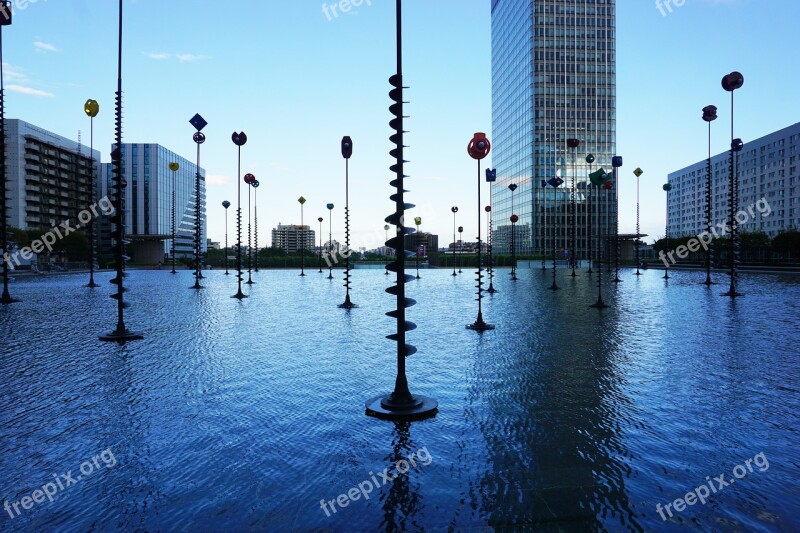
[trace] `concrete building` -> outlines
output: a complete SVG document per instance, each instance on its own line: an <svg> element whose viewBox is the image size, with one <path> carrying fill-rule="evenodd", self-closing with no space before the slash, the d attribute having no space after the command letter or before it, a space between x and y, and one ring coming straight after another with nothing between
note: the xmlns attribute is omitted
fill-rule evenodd
<svg viewBox="0 0 800 533"><path fill-rule="evenodd" d="M7 119L5 123L9 225L22 229L48 230L53 226L69 221L74 228L77 223L79 213L88 209L102 195L93 197L91 186L100 161L100 152L95 150L90 154L89 147L18 119Z"/></svg>
<svg viewBox="0 0 800 533"><path fill-rule="evenodd" d="M132 258L134 262L153 263L166 260L171 250L172 205L172 193L174 188L176 199L176 257L192 257L194 253L195 209L195 188L196 164L157 144L138 144L124 143L122 152L124 175L128 185L125 189L125 227L126 238L132 242L134 252ZM201 250L204 254L207 249L205 170L200 168L200 186ZM112 163L102 164L102 174L99 189L102 195L111 195ZM101 236L101 243L107 247L111 247L110 224L105 223ZM169 169L169 163L178 163L179 170L174 172Z"/></svg>
<svg viewBox="0 0 800 533"><path fill-rule="evenodd" d="M404 244L405 249L420 255L420 257L427 257L430 265L436 265L438 257L438 235L425 232L416 232L405 236ZM409 260L414 261L413 257Z"/></svg>
<svg viewBox="0 0 800 533"><path fill-rule="evenodd" d="M764 232L773 238L779 231L800 228L800 176L797 169L800 156L800 122L751 141L745 140L744 148L737 157L739 192L739 210L747 213L747 220L739 226L742 232ZM706 219L705 215L707 166L705 159L668 175L668 180L673 189L668 193L668 228L671 237L698 235L706 231ZM712 225L729 219L729 152L712 156ZM767 202L769 209L753 209L752 217L747 210L763 200Z"/></svg>
<svg viewBox="0 0 800 533"><path fill-rule="evenodd" d="M493 203L492 217L495 228L507 224L512 212L512 194L508 187L512 183L519 187L513 194L514 211L519 217L520 236L529 242L520 242L520 248L538 254L551 252L554 232L557 248L569 248L572 224L569 209L573 188L576 202L578 257L586 257L588 247L588 202L591 198L594 224L592 230L593 235L612 233L617 203L616 184L611 191L587 189L588 173L601 167L611 173L611 161L615 151L616 112L615 35L615 0L492 0L491 4L493 143L492 159L497 171L497 181L492 185ZM557 176L565 182L557 190L545 182ZM581 145L573 150L566 146L569 138L579 139ZM596 160L590 166L584 158L592 153Z"/></svg>
<svg viewBox="0 0 800 533"><path fill-rule="evenodd" d="M288 254L295 254L302 248L311 251L318 250L319 246L315 244L315 231L310 229L309 225L283 225L279 223L278 227L272 229L272 247L284 249Z"/></svg>

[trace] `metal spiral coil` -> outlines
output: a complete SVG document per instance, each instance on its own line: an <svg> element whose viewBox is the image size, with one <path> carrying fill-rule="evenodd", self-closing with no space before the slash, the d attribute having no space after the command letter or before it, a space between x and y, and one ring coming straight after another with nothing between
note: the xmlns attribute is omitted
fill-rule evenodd
<svg viewBox="0 0 800 533"><path fill-rule="evenodd" d="M396 131L390 138L395 147L388 153L397 160L389 169L397 176L389 184L397 190L389 198L395 203L396 211L384 220L397 228L395 236L384 243L395 250L395 260L387 265L388 270L397 274L397 283L385 290L396 297L396 309L385 314L397 320L397 332L385 337L398 343L398 352L407 357L416 353L417 348L405 342L406 332L416 329L417 325L405 319L405 309L415 305L416 301L405 296L405 284L414 279L413 276L405 274L405 260L413 254L405 250L405 235L412 234L414 229L405 227L404 222L405 210L416 207L412 204L404 202L404 180L403 166L407 161L403 159L404 151L403 136L405 132L403 128L403 94L402 76L397 73L388 79L393 88L389 94L393 104L388 108L394 117L390 122L390 127Z"/></svg>

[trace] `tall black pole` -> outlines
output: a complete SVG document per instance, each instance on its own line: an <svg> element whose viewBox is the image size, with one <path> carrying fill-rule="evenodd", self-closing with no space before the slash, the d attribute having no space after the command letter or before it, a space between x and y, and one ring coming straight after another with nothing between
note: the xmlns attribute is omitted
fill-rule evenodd
<svg viewBox="0 0 800 533"><path fill-rule="evenodd" d="M510 275L512 281L517 281L516 268L516 256L515 239L516 235L515 226L515 222L512 221L511 230L512 228L511 241L511 271ZM508 188L511 192L511 206L512 218L516 216L514 212L514 193L518 186L513 183L508 186Z"/></svg>
<svg viewBox="0 0 800 533"><path fill-rule="evenodd" d="M723 89L731 93L731 137L729 171L729 219L728 223L729 239L730 281L730 290L722 295L734 298L744 294L737 292L736 281L738 275L736 269L739 258L739 231L736 216L738 211L739 195L739 190L737 160L737 155L744 147L742 140L734 137L734 92L743 86L744 82L743 75L739 72L735 71L723 77L722 82Z"/></svg>
<svg viewBox="0 0 800 533"><path fill-rule="evenodd" d="M199 284L202 277L201 244L202 230L200 192L200 145L206 140L204 135L199 131L194 134L193 139L197 145L196 156L195 196L194 247L195 277L195 284L190 288L195 289L200 289L204 288Z"/></svg>
<svg viewBox="0 0 800 533"><path fill-rule="evenodd" d="M416 348L406 343L406 332L415 328L414 324L405 320L405 309L415 304L413 300L405 298L405 285L412 277L405 274L405 260L404 237L407 233L404 223L405 210L414 206L404 202L403 174L404 156L402 49L402 15L401 0L396 0L397 38L397 73L391 77L389 81L393 88L389 93L393 103L390 109L395 118L389 123L395 132L390 138L396 147L389 154L397 160L390 168L397 176L390 184L396 189L391 198L395 203L396 211L385 219L387 223L395 225L397 229L395 237L386 243L395 249L395 260L387 268L396 273L396 284L385 291L396 296L396 308L387 314L396 319L396 333L386 336L397 343L397 372L394 391L389 395L383 395L370 399L366 404L366 414L381 418L397 420L404 420L426 418L434 415L438 408L438 402L432 398L411 395L406 376L405 359L416 352Z"/></svg>
<svg viewBox="0 0 800 533"><path fill-rule="evenodd" d="M255 259L255 265L254 270L257 274L259 271L259 255L258 236L257 213L257 190L261 183L257 180L252 180L251 186L254 191L254 211L253 215L254 223L254 237Z"/></svg>
<svg viewBox="0 0 800 533"><path fill-rule="evenodd" d="M231 205L230 202L226 200L227 201L223 201L222 205L225 210L225 236L224 257L225 275L229 275L228 262L228 209Z"/></svg>
<svg viewBox="0 0 800 533"><path fill-rule="evenodd" d="M245 284L251 285L256 283L252 279L252 230L251 207L251 196L252 184L255 179L254 175L248 173L245 177L247 178L245 182L248 186L248 247L247 251L248 263L248 280Z"/></svg>
<svg viewBox="0 0 800 533"><path fill-rule="evenodd" d="M493 325L487 324L484 320L482 314L482 281L483 277L481 259L481 168L480 161L488 155L491 149L490 142L484 133L478 131L473 137L468 146L468 153L472 158L477 160L478 171L477 178L478 213L477 222L478 229L477 242L477 267L476 278L478 309L476 321L465 328L480 332L495 329Z"/></svg>
<svg viewBox="0 0 800 533"><path fill-rule="evenodd" d="M615 214L614 219L615 241L615 277L613 281L617 283L623 282L619 277L620 255L619 226L619 187L618 170L623 164L623 160L621 156L614 156L612 159L612 164L614 176L615 198Z"/></svg>
<svg viewBox="0 0 800 533"><path fill-rule="evenodd" d="M459 274L463 273L461 266L463 261L463 226L458 226L459 239L458 244L459 244L458 267L458 272Z"/></svg>
<svg viewBox="0 0 800 533"><path fill-rule="evenodd" d="M603 300L602 295L602 278L603 268L602 264L604 247L602 245L602 239L598 232L598 243L597 247L598 267L598 279L597 283L598 291L598 297L596 302L589 307L593 308L602 309L609 307ZM599 207L597 218L599 224ZM598 198L600 193L598 185Z"/></svg>
<svg viewBox="0 0 800 533"><path fill-rule="evenodd" d="M419 272L420 256L419 252L420 246L419 240L420 233L421 217L416 217L414 220L416 227L417 236L415 242L416 243L415 250L416 275L417 280L421 279Z"/></svg>
<svg viewBox="0 0 800 533"><path fill-rule="evenodd" d="M95 161L93 155L93 119L99 112L99 104L94 100L90 99L85 103L84 110L86 114L90 117L90 154L91 167L89 187L90 199L90 203L95 202ZM90 276L89 283L85 286L92 289L101 286L95 282L94 277L94 270L96 243L94 217L90 217L87 228L89 244L89 266Z"/></svg>
<svg viewBox="0 0 800 533"><path fill-rule="evenodd" d="M304 204L306 200L302 195L298 200L301 210L300 240L301 242L299 246L297 247L300 252L301 258L301 272L298 276L306 276L304 269L305 243L304 212Z"/></svg>
<svg viewBox="0 0 800 533"><path fill-rule="evenodd" d="M334 259L333 245L332 238L332 210L334 206L333 202L326 205L329 211L329 260L328 264L329 268L329 275L326 279L332 280L334 279L332 273L332 267Z"/></svg>
<svg viewBox="0 0 800 533"><path fill-rule="evenodd" d="M243 274L242 273L242 213L241 190L242 177L241 174L241 148L247 141L247 135L243 132L232 134L232 140L237 147L237 255L237 293L231 297L241 300L247 297L242 291Z"/></svg>
<svg viewBox="0 0 800 533"><path fill-rule="evenodd" d="M553 221L552 236L552 283L549 289L555 291L560 289L557 284L556 279L556 270L557 266L556 261L556 220ZM558 195L558 188L563 182L560 178L554 177L547 181L553 187L554 193L554 201L553 205L556 206L558 202L557 193Z"/></svg>
<svg viewBox="0 0 800 533"><path fill-rule="evenodd" d="M712 191L712 171L711 146L711 124L717 117L717 107L710 105L703 108L703 120L708 123L708 156L706 164L706 186L705 195L706 203L705 208L706 228L706 232L709 237L712 233L712 202L713 198ZM714 284L711 277L712 251L711 246L705 246L705 257L706 279L704 283L707 286Z"/></svg>
<svg viewBox="0 0 800 533"><path fill-rule="evenodd" d="M484 208L487 213L487 240L488 262L487 269L490 283L487 291L489 294L493 294L497 292L493 285L493 276L494 272L493 263L493 230L492 211L493 201L492 186L496 179L496 169L486 169L486 180L489 184L489 195L490 199L489 204Z"/></svg>
<svg viewBox="0 0 800 533"><path fill-rule="evenodd" d="M351 157L353 148L353 141L349 136L345 136L341 141L341 151L342 155L345 160L345 191L346 195L345 202L345 272L344 277L346 292L345 301L339 307L345 309L351 309L358 306L351 302L350 295L350 287L351 283L350 278L350 257L352 252L350 248L350 232L349 209L349 158Z"/></svg>
<svg viewBox="0 0 800 533"><path fill-rule="evenodd" d="M2 212L0 216L0 239L2 239L2 251L5 255L3 262L3 288L0 303L6 304L20 301L11 297L8 289L10 253L9 254L7 193L6 185L7 181L6 174L7 165L5 148L6 144L4 114L4 90L2 54L2 27L11 24L11 2L7 0L2 2L3 13L0 17L0 208Z"/></svg>
<svg viewBox="0 0 800 533"><path fill-rule="evenodd" d="M668 200L669 196L669 192L673 186L669 183L667 183L662 186L662 188L666 193L666 209L665 216L666 214L665 233L665 247L667 250L670 248L669 229L669 222L668 218L669 210L669 204ZM669 262L665 262L665 274L662 279L669 280Z"/></svg>
<svg viewBox="0 0 800 533"><path fill-rule="evenodd" d="M318 272L323 274L322 265L322 227L323 217L318 217L319 227L319 247L318 254L319 264L319 268Z"/></svg>
<svg viewBox="0 0 800 533"><path fill-rule="evenodd" d="M112 234L115 241L115 247L116 277L109 282L117 287L117 292L110 297L117 301L117 327L112 333L98 337L102 341L124 342L144 338L141 334L133 333L126 328L124 321L124 294L126 290L123 283L125 262L128 258L125 255L125 202L124 189L128 184L124 181L122 154L122 48L123 24L123 0L119 0L118 43L118 75L115 102L115 144L112 154L113 176L113 190L115 209L112 219L113 229Z"/></svg>
<svg viewBox="0 0 800 533"><path fill-rule="evenodd" d="M458 242L456 239L456 214L458 211L458 207L456 206L451 207L451 211L453 214L453 271L452 276L457 276L456 267L456 249Z"/></svg>
<svg viewBox="0 0 800 533"><path fill-rule="evenodd" d="M385 234L385 242L389 241L388 240L388 231L390 228L389 224L384 226ZM385 268L385 275L389 276L388 266L388 264ZM386 251L386 246L384 246L384 251Z"/></svg>
<svg viewBox="0 0 800 533"><path fill-rule="evenodd" d="M592 164L595 160L595 156L592 154L588 154L585 159L588 165L588 169L590 178L586 183L587 213L587 239L589 263L587 273L591 275L593 272L592 264L594 259L593 233L592 216L593 184L591 181L592 169Z"/></svg>
<svg viewBox="0 0 800 533"><path fill-rule="evenodd" d="M636 176L636 229L635 252L636 270L635 275L641 275L640 268L640 248L639 244L640 238L640 184L639 180L644 171L637 167L634 171L634 175Z"/></svg>
<svg viewBox="0 0 800 533"><path fill-rule="evenodd" d="M570 220L570 230L571 243L570 262L572 270L571 277L575 278L577 274L575 270L577 263L577 206L576 201L577 173L577 149L580 144L580 140L571 137L567 142L572 154L572 164L573 168L572 177L572 185L570 191L570 209L571 213Z"/></svg>

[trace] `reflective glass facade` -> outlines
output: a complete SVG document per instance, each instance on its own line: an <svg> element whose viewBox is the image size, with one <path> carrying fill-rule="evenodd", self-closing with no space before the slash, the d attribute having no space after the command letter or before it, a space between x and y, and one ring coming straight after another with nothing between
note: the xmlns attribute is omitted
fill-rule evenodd
<svg viewBox="0 0 800 533"><path fill-rule="evenodd" d="M157 144L123 144L124 175L128 185L126 189L126 236L171 235L173 179L176 196L176 256L193 256L195 209L195 186L196 164ZM205 170L200 168L201 250L206 252L206 213ZM109 194L112 176L112 164L104 164L100 189L104 195ZM110 244L109 228L104 228L102 239ZM170 240L164 240L164 253L169 255L171 244ZM179 163L179 170L173 173L168 167L171 162Z"/></svg>
<svg viewBox="0 0 800 533"><path fill-rule="evenodd" d="M516 233L516 249L524 254L552 254L554 237L557 253L563 257L570 245L573 220L577 227L577 256L587 258L589 223L594 235L613 233L616 201L616 184L610 189L588 187L588 173L600 167L611 173L611 161L615 148L616 109L615 78L615 0L492 0L492 17L493 162L497 171L497 181L492 187L494 238L494 248L503 254L510 246L509 218L513 212L520 217ZM555 176L565 181L557 190L543 183ZM567 148L568 138L578 139L581 145L576 149ZM591 166L584 160L589 152L597 158ZM574 191L576 210L572 216L569 205ZM513 183L519 186L513 194L507 187ZM592 217L587 217L591 202Z"/></svg>

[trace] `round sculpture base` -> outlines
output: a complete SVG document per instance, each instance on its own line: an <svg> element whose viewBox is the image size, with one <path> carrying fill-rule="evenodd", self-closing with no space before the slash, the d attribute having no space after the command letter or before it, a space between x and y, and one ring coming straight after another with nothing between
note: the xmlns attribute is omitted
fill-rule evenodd
<svg viewBox="0 0 800 533"><path fill-rule="evenodd" d="M123 331L115 331L108 334L99 337L99 341L110 342L115 342L122 343L135 340L140 340L144 339L143 335L129 331L127 329Z"/></svg>
<svg viewBox="0 0 800 533"><path fill-rule="evenodd" d="M1 298L0 300L0 304L5 304L20 303L21 301L22 300L11 298L12 297L9 297L5 298Z"/></svg>
<svg viewBox="0 0 800 533"><path fill-rule="evenodd" d="M236 294L232 296L231 297L231 298L235 298L241 300L246 298L249 297L240 291Z"/></svg>
<svg viewBox="0 0 800 533"><path fill-rule="evenodd" d="M731 297L736 298L734 297L738 297L745 296L743 295L745 294L734 291L733 292L729 291L730 292L723 293L722 296Z"/></svg>
<svg viewBox="0 0 800 533"><path fill-rule="evenodd" d="M589 306L590 308L603 309L610 307L601 299L597 299L599 300L595 303Z"/></svg>
<svg viewBox="0 0 800 533"><path fill-rule="evenodd" d="M432 417L437 413L438 407L438 402L432 398L418 395L412 396L412 402L397 403L392 401L391 394L373 397L366 402L366 415L385 420L420 420Z"/></svg>
<svg viewBox="0 0 800 533"><path fill-rule="evenodd" d="M357 305L353 303L348 300L342 304L338 304L338 308L345 309L353 309L358 307Z"/></svg>
<svg viewBox="0 0 800 533"><path fill-rule="evenodd" d="M476 331L482 332L483 331L494 330L495 326L484 322L481 320L479 320L474 323L465 326L466 329Z"/></svg>

